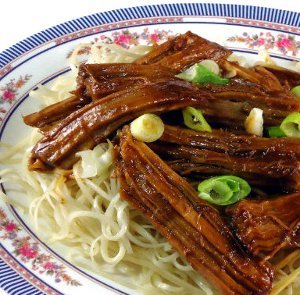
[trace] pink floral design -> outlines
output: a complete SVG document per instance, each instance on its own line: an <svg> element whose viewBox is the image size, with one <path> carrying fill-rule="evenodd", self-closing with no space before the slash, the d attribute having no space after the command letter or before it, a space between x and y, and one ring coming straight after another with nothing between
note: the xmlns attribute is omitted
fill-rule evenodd
<svg viewBox="0 0 300 295"><path fill-rule="evenodd" d="M115 43L122 46L124 44L130 44L131 38L132 37L128 34L120 34L120 35L116 37L114 43Z"/></svg>
<svg viewBox="0 0 300 295"><path fill-rule="evenodd" d="M236 35L228 38L227 41L234 42L245 43L250 49L257 48L263 48L267 50L272 49L278 50L285 55L292 54L292 56L296 56L300 50L300 41L297 41L294 36L281 33L274 35L269 32L262 32L259 34L255 34L249 35L246 31L241 35Z"/></svg>
<svg viewBox="0 0 300 295"><path fill-rule="evenodd" d="M7 83L3 86L0 86L0 122L2 121L5 114L8 110L10 105L12 105L17 99L19 90L23 87L26 82L31 78L31 75L24 75L26 76L21 76L17 79L12 79Z"/></svg>
<svg viewBox="0 0 300 295"><path fill-rule="evenodd" d="M276 46L279 48L291 48L293 45L293 41L290 39L285 37L281 39L280 39L276 42Z"/></svg>
<svg viewBox="0 0 300 295"><path fill-rule="evenodd" d="M16 256L19 257L22 262L31 264L31 269L38 272L40 274L46 274L53 277L56 283L64 282L68 285L76 286L80 286L82 284L74 279L73 279L67 274L64 266L54 261L52 256L47 254L41 253L38 243L32 241L30 236L20 237L21 228L15 223L11 220L8 219L3 209L0 208L0 233L3 232L3 233L0 237L0 239L7 240L11 240L14 251L13 251Z"/></svg>
<svg viewBox="0 0 300 295"><path fill-rule="evenodd" d="M38 253L38 252L29 246L27 245L26 245L22 247L17 250L21 256L25 257L26 258L32 259L36 257Z"/></svg>
<svg viewBox="0 0 300 295"><path fill-rule="evenodd" d="M155 33L149 35L149 38L152 42L156 43L160 41L160 37L159 34Z"/></svg>
<svg viewBox="0 0 300 295"><path fill-rule="evenodd" d="M52 262L47 262L43 265L44 269L49 270L53 270L55 268L55 264Z"/></svg>
<svg viewBox="0 0 300 295"><path fill-rule="evenodd" d="M18 229L17 225L11 222L7 223L4 227L4 229L8 232L12 232Z"/></svg>
<svg viewBox="0 0 300 295"><path fill-rule="evenodd" d="M162 41L166 41L170 37L175 35L170 31L160 30L156 29L152 31L149 30L149 28L145 28L142 33L132 32L128 30L129 29L114 32L110 35L102 34L94 39L94 41L90 43L93 44L98 42L102 42L108 44L117 44L125 48L129 48L137 45L144 44L148 45L155 44ZM77 52L77 55L88 54L90 50L90 46L87 46ZM72 52L67 55L67 58L71 56Z"/></svg>
<svg viewBox="0 0 300 295"><path fill-rule="evenodd" d="M9 90L5 90L2 95L3 99L10 101L14 99L16 95L15 93Z"/></svg>
<svg viewBox="0 0 300 295"><path fill-rule="evenodd" d="M24 77L22 76L19 77L19 79L11 79L8 83L1 87L0 85L0 104L6 101L7 103L8 101L11 105L15 100L17 95L18 95L18 91L31 77L31 75L25 75Z"/></svg>

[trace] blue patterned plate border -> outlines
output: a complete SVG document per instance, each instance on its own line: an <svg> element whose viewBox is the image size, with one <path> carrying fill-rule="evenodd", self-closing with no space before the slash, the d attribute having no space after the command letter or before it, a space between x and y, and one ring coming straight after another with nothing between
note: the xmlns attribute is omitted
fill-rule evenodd
<svg viewBox="0 0 300 295"><path fill-rule="evenodd" d="M9 294L10 294L13 290L15 295L23 295L25 291L26 292L29 293L33 295L41 294L41 292L28 282L23 279L19 274L10 267L1 259L0 260L0 288L1 288Z"/></svg>
<svg viewBox="0 0 300 295"><path fill-rule="evenodd" d="M133 18L137 19L153 17L196 16L211 16L249 19L259 21L264 21L296 27L300 27L300 14L295 12L269 8L252 6L233 5L209 3L180 3L175 4L169 4L145 6L121 9L98 13L73 20L64 23L45 30L30 37L14 45L1 53L0 54L0 69L15 59L26 52L42 44L62 36L73 33L80 30L106 24L128 20Z"/></svg>

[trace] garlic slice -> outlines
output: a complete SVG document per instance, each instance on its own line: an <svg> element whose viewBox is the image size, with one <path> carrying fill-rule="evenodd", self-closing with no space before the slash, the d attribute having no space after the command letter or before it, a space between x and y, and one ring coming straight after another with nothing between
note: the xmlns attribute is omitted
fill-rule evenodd
<svg viewBox="0 0 300 295"><path fill-rule="evenodd" d="M248 116L245 121L245 128L248 133L251 134L259 136L262 136L263 134L263 110L262 110L258 108L253 108L250 112Z"/></svg>

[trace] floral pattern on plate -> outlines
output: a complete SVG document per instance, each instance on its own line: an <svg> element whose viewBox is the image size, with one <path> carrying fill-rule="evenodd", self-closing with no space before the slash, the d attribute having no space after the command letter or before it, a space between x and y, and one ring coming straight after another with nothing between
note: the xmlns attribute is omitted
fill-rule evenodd
<svg viewBox="0 0 300 295"><path fill-rule="evenodd" d="M22 231L19 225L13 221L9 220L4 210L0 208L0 239L5 240L9 240L13 248L13 252L23 263L30 264L32 270L36 271L40 274L45 274L53 277L56 283L62 282L68 285L76 286L80 286L82 284L80 282L72 278L66 273L65 266L54 261L53 257L51 255L42 253L39 247L38 243L34 242L29 236L21 236L20 234Z"/></svg>
<svg viewBox="0 0 300 295"><path fill-rule="evenodd" d="M106 35L99 35L101 36L94 41L99 41L104 42L110 44L114 43L119 45L125 48L128 48L133 45L139 45L142 43L148 45L152 45L162 41L165 41L170 37L174 35L171 31L161 30L155 29L157 30L150 31L149 28L145 28L142 33L132 32L130 32L127 28L126 30L118 31L112 33L111 37L107 37Z"/></svg>
<svg viewBox="0 0 300 295"><path fill-rule="evenodd" d="M112 35L102 34L94 39L91 43L91 45L95 43L100 42L107 44L116 44L121 46L127 49L133 46L142 45L140 44L147 45L152 45L161 42L166 41L170 37L174 36L173 32L169 30L162 30L156 29L152 31L147 28L145 28L142 33L134 32L127 29L113 32ZM77 56L78 55L88 54L91 48L92 47L86 46L77 52ZM73 51L67 54L67 58L70 57Z"/></svg>
<svg viewBox="0 0 300 295"><path fill-rule="evenodd" d="M248 48L253 49L263 49L270 50L274 49L280 51L283 55L291 54L295 57L300 51L300 41L296 41L295 36L290 35L281 33L275 35L270 32L261 32L258 34L250 34L245 32L241 35L236 35L228 38L227 41L234 42L244 43Z"/></svg>
<svg viewBox="0 0 300 295"><path fill-rule="evenodd" d="M19 92L24 85L30 80L31 76L31 75L26 74L25 76L21 76L17 79L12 79L7 83L3 86L0 85L0 123L3 119L5 114L12 105L18 100Z"/></svg>
<svg viewBox="0 0 300 295"><path fill-rule="evenodd" d="M31 75L27 75L27 74L24 76L20 76L17 80L15 79L11 79L7 84L6 82L5 86L0 87L0 104L6 101L12 104L15 102L18 95L18 92L23 86L31 77Z"/></svg>

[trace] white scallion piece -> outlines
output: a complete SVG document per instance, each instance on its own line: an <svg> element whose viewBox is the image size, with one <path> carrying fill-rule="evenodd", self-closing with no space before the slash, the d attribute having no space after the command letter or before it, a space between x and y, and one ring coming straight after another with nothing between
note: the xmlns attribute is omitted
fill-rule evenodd
<svg viewBox="0 0 300 295"><path fill-rule="evenodd" d="M164 131L164 124L160 117L154 114L145 114L135 119L130 125L130 130L133 136L137 139L144 142L152 142L158 140L162 135Z"/></svg>
<svg viewBox="0 0 300 295"><path fill-rule="evenodd" d="M248 116L245 121L245 128L248 133L251 134L259 136L262 136L263 134L263 110L262 110L258 108L253 108L250 112Z"/></svg>
<svg viewBox="0 0 300 295"><path fill-rule="evenodd" d="M198 64L200 64L215 74L218 75L220 74L220 70L219 66L214 60L206 59L207 60L203 60Z"/></svg>

